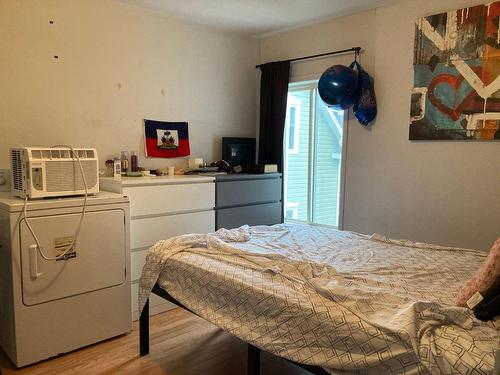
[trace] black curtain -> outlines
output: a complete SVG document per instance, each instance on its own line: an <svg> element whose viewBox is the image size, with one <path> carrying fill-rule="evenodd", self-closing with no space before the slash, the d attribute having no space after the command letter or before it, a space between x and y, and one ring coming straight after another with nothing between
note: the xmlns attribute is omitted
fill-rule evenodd
<svg viewBox="0 0 500 375"><path fill-rule="evenodd" d="M282 171L283 159L283 140L286 112L288 87L290 70L290 61L279 61L261 65L260 114L259 153L259 163L264 164L277 164L280 172Z"/></svg>

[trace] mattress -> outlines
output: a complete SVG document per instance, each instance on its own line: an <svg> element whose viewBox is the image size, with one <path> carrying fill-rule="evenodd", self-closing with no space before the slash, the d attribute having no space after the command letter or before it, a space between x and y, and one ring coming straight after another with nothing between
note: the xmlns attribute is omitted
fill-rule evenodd
<svg viewBox="0 0 500 375"><path fill-rule="evenodd" d="M273 354L301 363L322 367L330 373L377 374L491 374L494 368L494 352L499 346L500 334L494 323L477 321L470 310L454 306L458 290L479 266L487 255L481 251L442 247L408 241L391 240L379 235L370 236L315 226L282 224L273 226L242 227L234 230L220 230L216 233L184 235L159 242L150 249L140 280L139 309L143 307L155 283L195 313L245 341Z"/></svg>

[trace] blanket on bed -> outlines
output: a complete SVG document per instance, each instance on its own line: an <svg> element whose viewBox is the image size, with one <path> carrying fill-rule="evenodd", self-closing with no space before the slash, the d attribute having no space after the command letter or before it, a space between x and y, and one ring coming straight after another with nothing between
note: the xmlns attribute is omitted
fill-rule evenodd
<svg viewBox="0 0 500 375"><path fill-rule="evenodd" d="M270 227L243 227L232 230L220 230L216 233L184 235L159 242L150 249L140 280L139 309L143 307L156 282L181 303L204 318L257 347L293 361L322 367L330 372L373 374L488 374L494 372L494 350L499 348L500 334L494 323L477 321L470 310L454 306L460 285L479 267L485 256L483 252L388 239L377 235L369 236L319 227L283 224Z"/></svg>

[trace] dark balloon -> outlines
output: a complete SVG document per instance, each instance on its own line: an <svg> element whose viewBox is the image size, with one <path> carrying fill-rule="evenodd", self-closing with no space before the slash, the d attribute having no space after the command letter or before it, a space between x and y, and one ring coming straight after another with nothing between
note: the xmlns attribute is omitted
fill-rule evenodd
<svg viewBox="0 0 500 375"><path fill-rule="evenodd" d="M355 67L358 72L359 82L359 92L353 108L354 113L360 124L366 126L375 119L377 112L376 98L374 90L373 81L369 74L363 69L359 63L355 61L350 67Z"/></svg>
<svg viewBox="0 0 500 375"><path fill-rule="evenodd" d="M357 97L358 81L358 76L357 72L350 68L342 65L334 65L327 69L322 75L318 84L318 92L321 98L327 105L332 106L338 109L346 109L354 105Z"/></svg>

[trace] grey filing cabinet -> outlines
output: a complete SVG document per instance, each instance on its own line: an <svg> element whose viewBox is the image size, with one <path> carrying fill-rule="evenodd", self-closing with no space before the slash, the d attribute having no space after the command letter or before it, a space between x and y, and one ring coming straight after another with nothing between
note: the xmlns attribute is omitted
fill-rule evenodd
<svg viewBox="0 0 500 375"><path fill-rule="evenodd" d="M271 225L283 222L282 191L282 177L281 173L271 173L269 174L238 174L220 175L216 176L216 229L225 228L229 229L238 227L245 224L252 225Z"/></svg>

